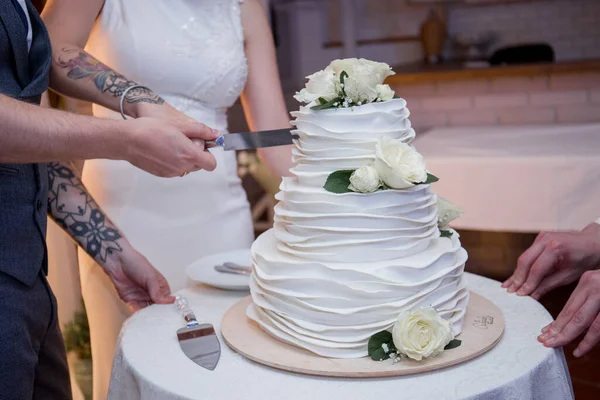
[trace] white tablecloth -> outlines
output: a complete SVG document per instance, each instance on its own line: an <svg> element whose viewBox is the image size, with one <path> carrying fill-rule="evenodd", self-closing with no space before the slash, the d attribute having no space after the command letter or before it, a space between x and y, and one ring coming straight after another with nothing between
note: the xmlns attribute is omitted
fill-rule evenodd
<svg viewBox="0 0 600 400"><path fill-rule="evenodd" d="M436 192L464 209L465 215L453 223L455 228L520 232L535 232L543 230L579 230L600 216L600 124L581 125L473 127L465 128L440 128L418 135L414 143L418 151L424 155L429 171L441 179L432 186Z"/></svg>
<svg viewBox="0 0 600 400"><path fill-rule="evenodd" d="M312 377L280 371L256 364L235 353L224 344L220 362L216 370L211 372L196 365L182 354L174 332L184 324L174 306L152 306L134 315L124 326L116 353L109 399L114 400L176 400L189 399L232 400L236 399L253 400L275 399L298 400L398 399L409 400L491 399L506 400L558 400L573 399L572 389L564 356L561 350L547 349L535 340L541 328L552 320L547 311L532 298L506 294L496 281L468 274L468 287L491 300L502 309L506 322L505 334L497 346L478 358L464 364L430 373L397 378L377 379L340 379ZM228 309L246 294L199 287L183 290L200 320L209 321L219 330L221 318Z"/></svg>

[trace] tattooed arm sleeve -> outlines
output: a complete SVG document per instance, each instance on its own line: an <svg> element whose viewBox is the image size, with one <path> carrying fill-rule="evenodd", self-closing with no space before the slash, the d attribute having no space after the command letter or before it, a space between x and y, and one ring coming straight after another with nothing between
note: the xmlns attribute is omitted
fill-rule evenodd
<svg viewBox="0 0 600 400"><path fill-rule="evenodd" d="M97 262L105 266L111 255L122 252L126 240L93 199L75 173L75 167L64 163L50 163L48 167L49 179L49 197L48 208L49 216L58 224Z"/></svg>
<svg viewBox="0 0 600 400"><path fill-rule="evenodd" d="M53 59L50 85L56 91L68 96L96 103L119 112L119 103L121 96L127 88L138 84L110 68L80 48L72 47L63 47L53 50ZM124 109L126 113L134 117L139 116L139 108L144 104L162 105L165 101L150 89L136 88L127 92L124 102Z"/></svg>

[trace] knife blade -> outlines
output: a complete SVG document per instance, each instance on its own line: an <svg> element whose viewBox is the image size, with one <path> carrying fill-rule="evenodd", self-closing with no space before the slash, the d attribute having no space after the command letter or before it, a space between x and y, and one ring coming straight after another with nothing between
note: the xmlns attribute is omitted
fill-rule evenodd
<svg viewBox="0 0 600 400"><path fill-rule="evenodd" d="M269 147L288 145L292 144L294 139L298 139L298 135L292 134L292 128L253 132L239 133L233 133L222 135L213 141L207 141L205 144L206 148L221 147L225 150L240 150L255 149Z"/></svg>
<svg viewBox="0 0 600 400"><path fill-rule="evenodd" d="M206 323L199 323L191 309L189 307L187 298L177 295L175 305L180 311L186 322L186 327L182 328L177 331L177 335L181 348L185 355L195 363L211 371L215 369L219 361L221 352L221 346L215 331L213 325Z"/></svg>

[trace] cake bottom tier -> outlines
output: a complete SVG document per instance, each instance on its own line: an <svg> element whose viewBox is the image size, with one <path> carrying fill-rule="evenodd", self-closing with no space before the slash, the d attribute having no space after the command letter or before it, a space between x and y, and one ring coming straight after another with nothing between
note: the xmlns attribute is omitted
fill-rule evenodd
<svg viewBox="0 0 600 400"><path fill-rule="evenodd" d="M424 252L404 258L384 262L362 263L337 263L306 260L281 252L272 231L268 231L257 239L252 248L254 270L250 285L253 302L247 310L247 316L258 323L260 327L275 338L325 357L338 358L357 358L367 356L367 344L370 337L374 334L392 327L401 311L433 306L443 318L451 322L455 335L460 333L469 296L463 276L467 254L460 244L457 232L450 238L435 239Z"/></svg>

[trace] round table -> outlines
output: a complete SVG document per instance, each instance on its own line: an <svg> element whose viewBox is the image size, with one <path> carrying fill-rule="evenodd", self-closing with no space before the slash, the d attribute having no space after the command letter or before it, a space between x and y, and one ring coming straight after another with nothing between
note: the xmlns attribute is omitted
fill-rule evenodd
<svg viewBox="0 0 600 400"><path fill-rule="evenodd" d="M600 123L571 125L513 126L437 128L418 135L413 143L419 152L424 156L428 169L441 180L432 186L434 191L464 209L464 215L452 223L453 228L462 229L516 232L538 232L544 230L580 230L600 216L600 208L598 204L600 197L600 158L597 153L600 148Z"/></svg>
<svg viewBox="0 0 600 400"><path fill-rule="evenodd" d="M220 362L215 371L208 371L190 361L180 349L175 333L184 323L173 305L154 305L137 313L126 322L122 331L115 357L109 399L113 400L204 399L217 400L242 399L247 400L270 399L304 400L371 399L398 398L416 400L484 399L523 400L533 399L562 400L574 398L565 359L561 349L547 349L535 340L541 329L553 319L539 303L530 298L507 294L496 281L467 273L468 285L470 289L485 296L501 308L506 322L504 337L496 347L478 358L460 365L425 374L385 379L343 379L321 378L284 372L253 363L229 349L220 337L223 349ZM200 321L212 322L218 331L223 314L248 293L222 291L201 285L181 291L188 298Z"/></svg>

